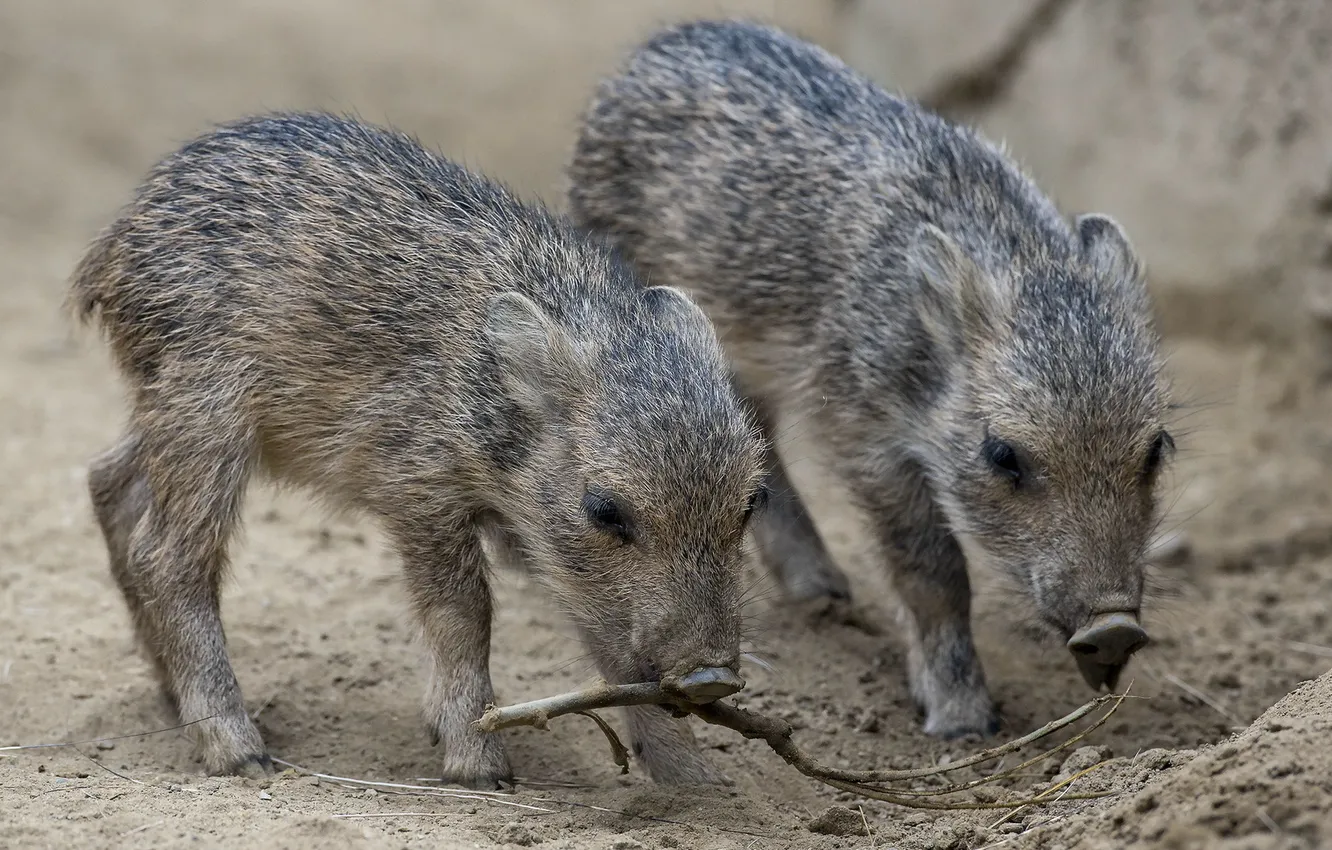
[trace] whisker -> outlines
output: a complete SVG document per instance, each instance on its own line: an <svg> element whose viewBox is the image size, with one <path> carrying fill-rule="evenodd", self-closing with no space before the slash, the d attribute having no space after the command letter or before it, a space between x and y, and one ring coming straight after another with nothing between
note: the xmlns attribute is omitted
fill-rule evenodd
<svg viewBox="0 0 1332 850"><path fill-rule="evenodd" d="M756 653L750 652L741 652L741 661L745 661L759 667L769 673L777 673L776 667Z"/></svg>

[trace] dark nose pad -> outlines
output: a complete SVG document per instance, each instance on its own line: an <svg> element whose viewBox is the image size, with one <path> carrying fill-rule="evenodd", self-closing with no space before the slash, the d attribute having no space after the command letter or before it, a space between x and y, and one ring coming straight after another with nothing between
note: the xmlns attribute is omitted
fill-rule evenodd
<svg viewBox="0 0 1332 850"><path fill-rule="evenodd" d="M1068 641L1067 647L1074 655L1082 676L1094 690L1099 690L1103 683L1113 690L1124 667L1132 655L1149 643L1149 636L1139 623L1136 615L1125 611L1097 615Z"/></svg>
<svg viewBox="0 0 1332 850"><path fill-rule="evenodd" d="M667 677L662 680L662 686L667 690L684 696L691 702L702 704L711 702L735 693L743 689L747 683L729 667L701 667L681 677Z"/></svg>

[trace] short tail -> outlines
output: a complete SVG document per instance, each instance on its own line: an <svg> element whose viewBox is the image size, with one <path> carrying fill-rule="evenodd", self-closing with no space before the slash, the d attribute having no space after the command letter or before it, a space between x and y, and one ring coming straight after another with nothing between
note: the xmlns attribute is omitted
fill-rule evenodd
<svg viewBox="0 0 1332 850"><path fill-rule="evenodd" d="M120 253L121 229L118 225L113 225L101 233L89 247L72 274L65 302L66 311L80 323L87 324L100 317L112 296L121 273Z"/></svg>

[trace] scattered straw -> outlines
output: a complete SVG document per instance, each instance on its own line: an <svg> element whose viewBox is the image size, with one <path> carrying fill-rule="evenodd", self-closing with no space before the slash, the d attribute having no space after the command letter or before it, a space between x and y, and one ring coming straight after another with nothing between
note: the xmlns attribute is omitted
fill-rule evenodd
<svg viewBox="0 0 1332 850"><path fill-rule="evenodd" d="M1281 834L1282 831L1280 827L1261 806L1256 811L1257 818L1274 834Z"/></svg>
<svg viewBox="0 0 1332 850"><path fill-rule="evenodd" d="M186 728L211 719L217 715L210 716L172 726L145 732L116 736L68 742L44 743L6 746L0 747L0 752L43 749L66 748L146 737Z"/></svg>
<svg viewBox="0 0 1332 850"><path fill-rule="evenodd" d="M1219 702L1204 692L1171 673L1164 673L1162 678L1189 694L1227 719L1237 726L1246 726L1245 722Z"/></svg>
<svg viewBox="0 0 1332 850"><path fill-rule="evenodd" d="M143 832L166 823L165 819L145 824L120 833L120 837L125 837Z"/></svg>
<svg viewBox="0 0 1332 850"><path fill-rule="evenodd" d="M381 813L335 813L329 816L335 819L363 819L409 817L417 817L436 818L456 816L456 813L448 812L383 812Z"/></svg>
<svg viewBox="0 0 1332 850"><path fill-rule="evenodd" d="M1061 800L1065 798L1068 789L1079 779L1104 766L1107 762L1103 761L1089 767L1037 794L1032 800L1041 800L1061 789L1065 789L1065 793L1058 796L1055 800ZM1029 808L1031 804L1021 804L990 825L990 829L995 829Z"/></svg>
<svg viewBox="0 0 1332 850"><path fill-rule="evenodd" d="M1287 643L1290 648L1298 652L1328 658L1332 658L1332 647L1313 644L1300 641L1288 641Z"/></svg>
<svg viewBox="0 0 1332 850"><path fill-rule="evenodd" d="M546 813L554 813L554 810L501 798L509 796L503 792L473 791L455 791L434 787L368 780L339 776L317 772L278 758L272 758L273 762L289 768L301 774L344 785L380 789L385 789L388 793L405 791L417 796L423 796L474 801Z"/></svg>
<svg viewBox="0 0 1332 850"><path fill-rule="evenodd" d="M126 775L115 770L86 754L76 746L69 747L84 758L103 770L123 780L142 786L146 786L149 784L142 781Z"/></svg>

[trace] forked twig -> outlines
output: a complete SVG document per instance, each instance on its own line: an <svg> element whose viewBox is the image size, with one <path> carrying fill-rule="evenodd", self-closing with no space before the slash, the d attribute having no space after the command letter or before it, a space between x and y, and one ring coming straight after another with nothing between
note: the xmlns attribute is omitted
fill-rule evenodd
<svg viewBox="0 0 1332 850"><path fill-rule="evenodd" d="M494 732L515 726L530 726L545 730L548 720L559 716L599 709L656 704L673 704L677 699L666 694L659 684L651 683L610 685L603 682L590 688L505 707L490 706L474 724L480 732Z"/></svg>
<svg viewBox="0 0 1332 850"><path fill-rule="evenodd" d="M730 728L746 738L761 740L801 773L840 790L908 807L934 809L1012 809L1016 806L1044 805L1055 801L1049 795L1057 786L1028 799L1001 802L948 802L925 799L972 789L1004 778L1073 745L1108 720L1128 696L1128 692L1097 697L1067 715L1021 737L947 765L903 770L848 770L825 765L798 747L792 740L794 729L786 722L718 701L701 705L688 702L651 682L616 686L603 683L588 689L505 707L490 706L474 724L479 731L491 732L522 725L545 729L550 719L568 714L589 714L593 709L657 704L695 715L706 722ZM892 783L932 777L992 761L1077 722L1108 703L1111 707L1075 737L1007 770L968 782L925 791L884 786ZM607 736L623 770L627 764L618 759L623 745L601 718L592 715ZM1108 793L1060 795L1058 800L1077 800L1104 797Z"/></svg>
<svg viewBox="0 0 1332 850"><path fill-rule="evenodd" d="M574 712L592 719L597 725L610 744L613 760L621 769L621 775L629 773L628 751L612 727L596 713L590 710Z"/></svg>

